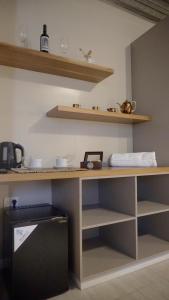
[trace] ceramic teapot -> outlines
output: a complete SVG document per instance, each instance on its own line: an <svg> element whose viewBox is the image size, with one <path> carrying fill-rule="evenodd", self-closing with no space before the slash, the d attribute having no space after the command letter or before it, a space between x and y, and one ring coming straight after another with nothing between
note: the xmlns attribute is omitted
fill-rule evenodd
<svg viewBox="0 0 169 300"><path fill-rule="evenodd" d="M125 101L121 104L117 103L120 107L120 111L123 113L129 114L133 113L136 109L136 101L129 101L127 100Z"/></svg>

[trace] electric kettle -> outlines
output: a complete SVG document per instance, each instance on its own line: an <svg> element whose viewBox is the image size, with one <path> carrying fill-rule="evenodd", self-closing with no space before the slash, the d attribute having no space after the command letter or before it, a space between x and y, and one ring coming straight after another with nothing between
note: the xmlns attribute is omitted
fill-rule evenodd
<svg viewBox="0 0 169 300"><path fill-rule="evenodd" d="M16 144L12 142L4 142L0 143L0 169L6 169L17 168L21 167L22 164L24 159L24 149L20 144ZM18 149L20 152L20 157L18 162L18 155L19 157Z"/></svg>

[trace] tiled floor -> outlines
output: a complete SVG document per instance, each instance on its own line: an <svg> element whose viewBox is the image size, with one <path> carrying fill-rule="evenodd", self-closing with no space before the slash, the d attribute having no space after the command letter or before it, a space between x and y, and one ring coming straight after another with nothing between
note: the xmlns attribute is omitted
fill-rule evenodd
<svg viewBox="0 0 169 300"><path fill-rule="evenodd" d="M49 299L52 300L116 300L169 300L169 260L158 264L148 267L136 272L121 277L117 279L114 279L106 283L81 291L77 289L71 289L66 293L56 297Z"/></svg>
<svg viewBox="0 0 169 300"><path fill-rule="evenodd" d="M106 283L81 291L79 289L73 288L67 292L59 296L49 299L52 300L169 300L169 260L163 262L130 274L121 277L110 281ZM5 295L0 294L0 300L6 300ZM2 293L2 287L0 290Z"/></svg>

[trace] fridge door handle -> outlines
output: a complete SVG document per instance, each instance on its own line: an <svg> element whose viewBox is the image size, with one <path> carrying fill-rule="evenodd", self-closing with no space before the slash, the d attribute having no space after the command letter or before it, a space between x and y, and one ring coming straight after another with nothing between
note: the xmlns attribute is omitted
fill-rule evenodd
<svg viewBox="0 0 169 300"><path fill-rule="evenodd" d="M60 216L57 216L52 218L49 220L54 221L58 221L58 223L66 223L67 222L67 218L62 216L58 217Z"/></svg>

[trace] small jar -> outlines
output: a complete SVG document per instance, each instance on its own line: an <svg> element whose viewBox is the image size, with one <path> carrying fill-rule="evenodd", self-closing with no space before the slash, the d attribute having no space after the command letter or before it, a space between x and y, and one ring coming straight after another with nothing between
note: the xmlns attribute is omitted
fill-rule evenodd
<svg viewBox="0 0 169 300"><path fill-rule="evenodd" d="M80 108L82 106L79 104L73 104L73 108Z"/></svg>
<svg viewBox="0 0 169 300"><path fill-rule="evenodd" d="M93 106L92 109L95 110L100 110L100 107L98 106Z"/></svg>
<svg viewBox="0 0 169 300"><path fill-rule="evenodd" d="M111 112L117 112L117 108L110 107L106 109L108 110L106 111Z"/></svg>

